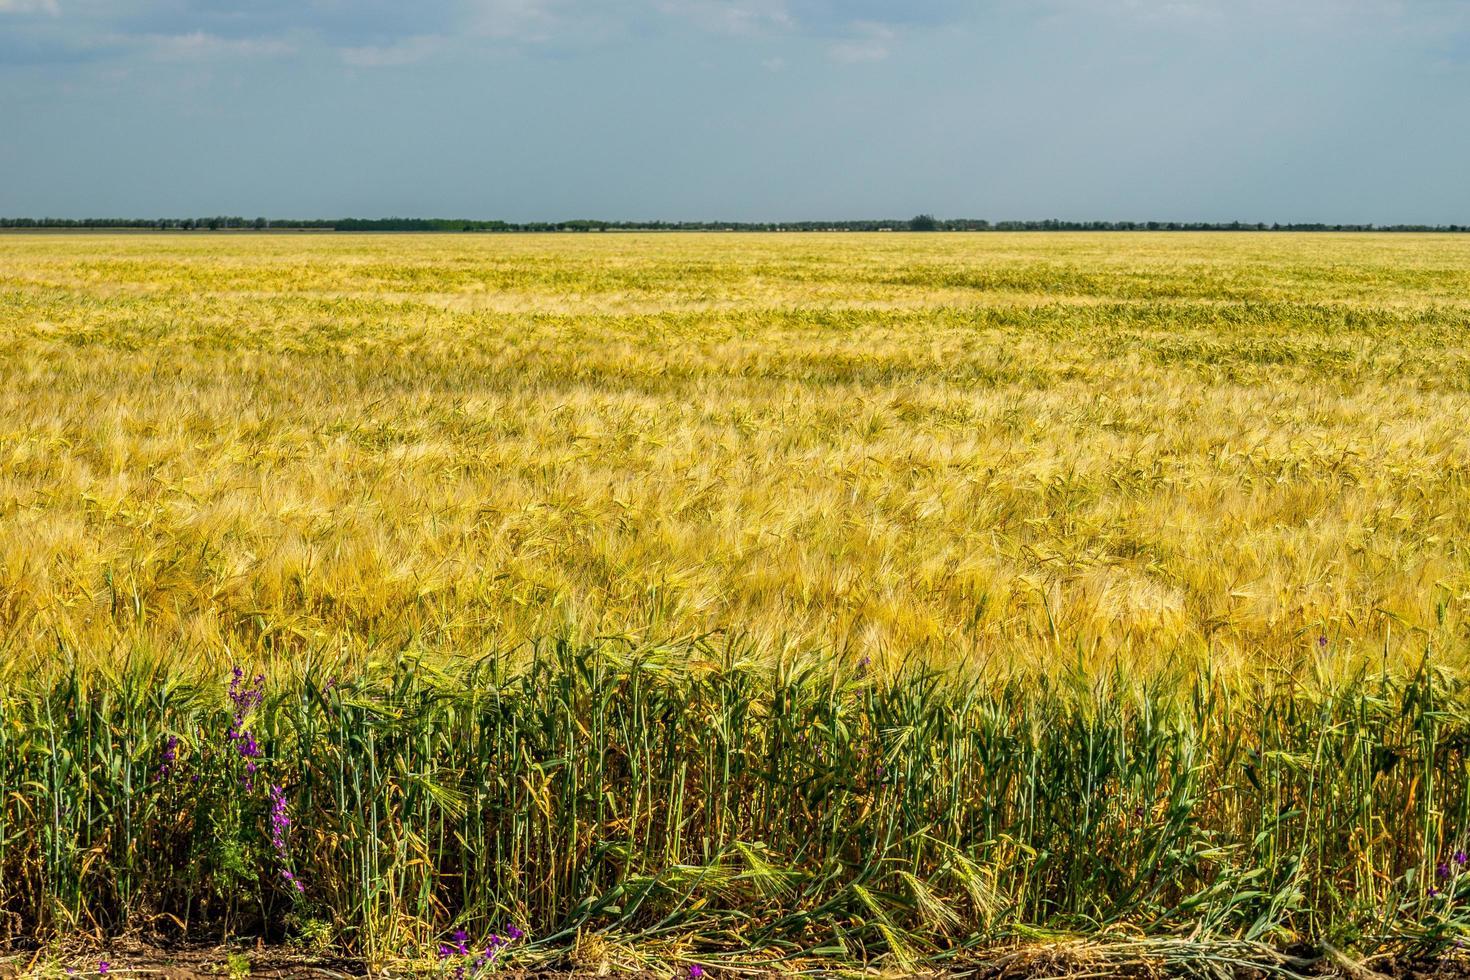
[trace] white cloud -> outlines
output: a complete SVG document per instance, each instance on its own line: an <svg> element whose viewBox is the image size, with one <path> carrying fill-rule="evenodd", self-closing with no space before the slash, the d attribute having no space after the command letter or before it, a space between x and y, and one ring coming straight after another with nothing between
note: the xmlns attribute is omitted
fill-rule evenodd
<svg viewBox="0 0 1470 980"><path fill-rule="evenodd" d="M682 18L709 32L737 36L750 36L787 31L795 27L796 23L784 0L660 0L658 8L663 14Z"/></svg>
<svg viewBox="0 0 1470 980"><path fill-rule="evenodd" d="M559 35L566 24L557 0L472 0L468 9L468 31L476 36L525 42L545 42Z"/></svg>
<svg viewBox="0 0 1470 980"><path fill-rule="evenodd" d="M277 38L253 38L231 39L199 31L182 34L159 34L143 35L137 38L154 57L164 60L177 61L212 60L229 57L252 58L284 57L296 52L297 46L293 42Z"/></svg>
<svg viewBox="0 0 1470 980"><path fill-rule="evenodd" d="M827 50L828 56L834 61L844 64L859 64L886 60L891 55L891 45L897 35L886 25L869 21L852 24L853 36L830 44Z"/></svg>
<svg viewBox="0 0 1470 980"><path fill-rule="evenodd" d="M0 0L0 14L14 13L18 14L43 13L55 16L61 14L59 0Z"/></svg>
<svg viewBox="0 0 1470 980"><path fill-rule="evenodd" d="M1329 24L1375 26L1385 23L1466 23L1467 5L1461 0L1278 0L1046 0L1033 5L1051 15L1090 14L1113 19L1128 19L1146 23L1186 25L1191 24L1213 25L1234 21L1260 26L1268 24L1310 28Z"/></svg>
<svg viewBox="0 0 1470 980"><path fill-rule="evenodd" d="M436 35L424 35L405 39L391 44L339 48L339 54L343 62L349 66L363 68L397 67L418 63L440 52L446 44L446 39Z"/></svg>
<svg viewBox="0 0 1470 980"><path fill-rule="evenodd" d="M1121 0L1118 6L1127 14L1147 19L1191 22L1219 20L1223 15L1222 6L1213 0Z"/></svg>

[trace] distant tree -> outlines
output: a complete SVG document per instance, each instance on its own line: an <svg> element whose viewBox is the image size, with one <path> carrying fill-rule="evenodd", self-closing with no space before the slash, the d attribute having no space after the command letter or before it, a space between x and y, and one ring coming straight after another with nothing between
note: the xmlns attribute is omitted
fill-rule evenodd
<svg viewBox="0 0 1470 980"><path fill-rule="evenodd" d="M931 232L939 229L939 223L932 215L926 214L921 214L916 216L909 221L909 229L912 231Z"/></svg>

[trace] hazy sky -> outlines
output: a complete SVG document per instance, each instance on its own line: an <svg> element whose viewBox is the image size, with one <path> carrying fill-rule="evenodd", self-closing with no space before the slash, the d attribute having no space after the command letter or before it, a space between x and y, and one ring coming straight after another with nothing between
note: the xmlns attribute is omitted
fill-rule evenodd
<svg viewBox="0 0 1470 980"><path fill-rule="evenodd" d="M395 215L527 218L806 219L933 214L968 217L1470 223L1470 0L368 0L0 0L0 214L38 216L374 216Z"/></svg>

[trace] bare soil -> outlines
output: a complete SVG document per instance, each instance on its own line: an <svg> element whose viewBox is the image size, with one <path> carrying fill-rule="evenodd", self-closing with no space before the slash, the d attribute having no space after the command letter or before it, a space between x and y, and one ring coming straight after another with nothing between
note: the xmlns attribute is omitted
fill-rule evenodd
<svg viewBox="0 0 1470 980"><path fill-rule="evenodd" d="M360 959L315 955L293 947L242 944L163 947L134 942L121 942L103 947L75 944L59 948L0 952L0 980L17 980L22 977L98 980L100 963L107 963L107 980L138 977L162 980L347 980L359 977L413 977L414 973L400 969L373 969ZM1242 966L1214 971L1172 968L1163 962L1106 963L1062 946L1038 946L979 954L947 971L930 971L908 978L894 971L866 971L856 966L804 969L807 976L867 976L889 980L1073 980L1110 977L1155 980L1176 976L1213 980L1279 980L1341 977L1347 980L1470 980L1470 957L1414 958L1381 957L1358 963L1333 953L1296 954L1273 970ZM539 969L496 971L495 980L668 980L689 975L682 971L633 973L612 971ZM707 969L709 980L756 980L785 974ZM248 963L248 973L231 974L231 960L237 968Z"/></svg>

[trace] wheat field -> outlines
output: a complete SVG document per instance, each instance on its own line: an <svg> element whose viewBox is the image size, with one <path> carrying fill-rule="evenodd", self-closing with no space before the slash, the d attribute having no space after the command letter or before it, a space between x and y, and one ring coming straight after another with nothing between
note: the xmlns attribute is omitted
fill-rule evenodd
<svg viewBox="0 0 1470 980"><path fill-rule="evenodd" d="M320 652L355 660L402 649L475 653L546 637L663 639L722 633L761 651L1018 668L1077 662L1147 667L1208 656L1216 665L1301 667L1332 658L1461 657L1470 620L1470 238L1420 235L1166 234L392 236L37 234L0 237L0 642L10 665L46 662L59 648L111 656L139 650L234 660Z"/></svg>
<svg viewBox="0 0 1470 980"><path fill-rule="evenodd" d="M1470 676L1464 671L1470 590L1470 237L1401 235L1163 234L405 236L37 234L0 236L0 944L44 944L50 977L78 937L293 942L419 975L480 977L495 964L696 977L695 968L948 970L1095 971L1300 977L1324 964L1291 951L1318 944L1356 956L1449 953L1470 939Z"/></svg>

